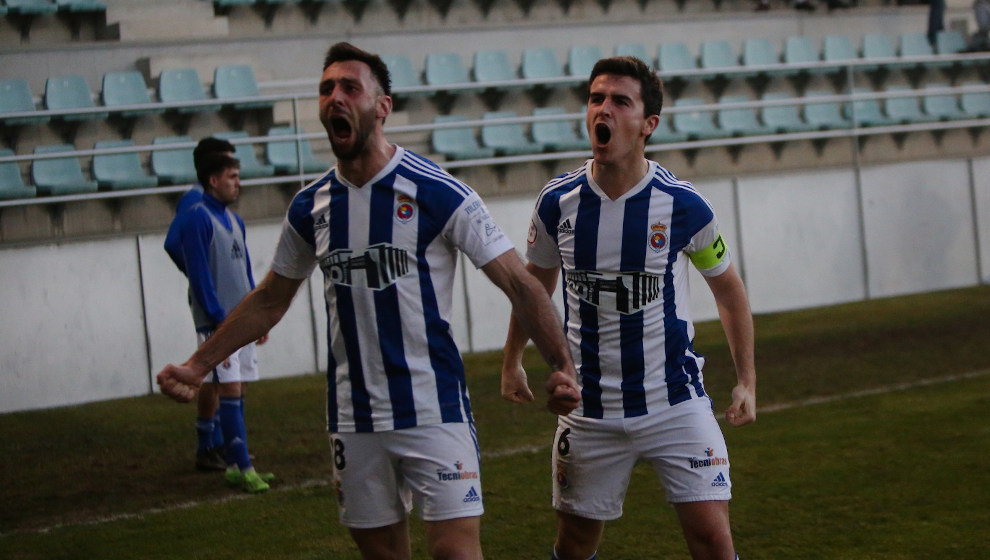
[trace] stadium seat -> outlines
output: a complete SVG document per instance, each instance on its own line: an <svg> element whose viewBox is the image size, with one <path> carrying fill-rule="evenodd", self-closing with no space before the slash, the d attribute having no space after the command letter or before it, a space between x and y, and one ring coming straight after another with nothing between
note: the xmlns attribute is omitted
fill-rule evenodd
<svg viewBox="0 0 990 560"><path fill-rule="evenodd" d="M61 158L37 159L32 162L31 169L32 182L35 186L39 195L48 195L52 196L83 193L96 192L98 187L96 182L86 178L83 174L79 159L73 155ZM64 152L72 152L75 148L71 145L42 146L36 147L34 151L34 155L41 155Z"/></svg>
<svg viewBox="0 0 990 560"><path fill-rule="evenodd" d="M955 29L940 30L936 35L935 53L942 55L948 55L957 54L965 50L967 46L966 41L961 32Z"/></svg>
<svg viewBox="0 0 990 560"><path fill-rule="evenodd" d="M820 102L810 102L805 104L804 109L804 120L815 129L821 130L838 129L848 127L849 123L846 118L842 115L839 102L831 101L824 101ZM835 95L831 92L826 90L814 90L806 93L804 98L809 99Z"/></svg>
<svg viewBox="0 0 990 560"><path fill-rule="evenodd" d="M168 104L186 102L196 102L208 100L205 89L194 67L162 70L159 78L158 95L161 102ZM218 103L173 107L167 109L183 114L207 111L219 111L221 107Z"/></svg>
<svg viewBox="0 0 990 560"><path fill-rule="evenodd" d="M481 125L481 143L483 147L494 148L497 155L514 155L543 152L544 145L528 140L521 123L494 123ZM483 120L494 120L516 118L517 114L513 111L492 111L483 114Z"/></svg>
<svg viewBox="0 0 990 560"><path fill-rule="evenodd" d="M158 179L146 173L142 167L138 152L123 152L108 154L94 154L92 165L93 177L101 189L117 190L154 187L158 185ZM134 143L129 140L97 141L94 147L97 150L113 148L124 148L133 147Z"/></svg>
<svg viewBox="0 0 990 560"><path fill-rule="evenodd" d="M699 140L718 137L724 134L715 127L712 113L708 111L695 110L673 113L672 127L674 132L685 135L691 140ZM679 108L706 105L705 101L700 98L686 97L675 100L674 107Z"/></svg>
<svg viewBox="0 0 990 560"><path fill-rule="evenodd" d="M106 12L107 8L106 4L99 0L55 0L58 10L71 13L99 13Z"/></svg>
<svg viewBox="0 0 990 560"><path fill-rule="evenodd" d="M877 33L870 33L863 36L862 45L862 57L864 60L879 59L891 59L896 58L897 54L895 47L888 36ZM878 70L882 67L890 67L895 64L891 61L885 61L876 65L866 65L861 68L867 72L873 72Z"/></svg>
<svg viewBox="0 0 990 560"><path fill-rule="evenodd" d="M14 161L0 163L0 200L6 200L22 198L31 198L37 195L36 188L24 184L19 165L16 161ZM14 151L7 149L0 149L0 157L14 156Z"/></svg>
<svg viewBox="0 0 990 560"><path fill-rule="evenodd" d="M471 81L461 55L455 52L438 52L428 54L425 60L424 75L426 84L441 89L445 86L453 84L463 84Z"/></svg>
<svg viewBox="0 0 990 560"><path fill-rule="evenodd" d="M879 99L859 99L844 104L844 116L858 126L880 126L893 123L882 111ZM864 95L873 93L873 90L866 88L854 88L851 92L855 95Z"/></svg>
<svg viewBox="0 0 990 560"><path fill-rule="evenodd" d="M677 142L682 142L688 140L688 136L686 133L676 132L671 128L671 119L666 115L661 115L658 125L648 140L648 144L659 144Z"/></svg>
<svg viewBox="0 0 990 560"><path fill-rule="evenodd" d="M575 127L578 121L571 119L536 121L532 123L532 135L534 141L554 151L569 151L586 150L590 148L590 143L576 134ZM534 108L533 116L539 116L562 115L566 114L566 110L561 107ZM579 126L584 126L582 120Z"/></svg>
<svg viewBox="0 0 990 560"><path fill-rule="evenodd" d="M739 60L730 43L725 40L710 40L702 43L700 54L700 68L709 71L709 73L701 76L706 79L720 77L724 72L738 69L740 66Z"/></svg>
<svg viewBox="0 0 990 560"><path fill-rule="evenodd" d="M788 65L799 65L820 62L820 53L810 37L804 36L791 36L786 38L783 51L782 58L783 62ZM801 69L789 69L785 72L790 75L802 73L824 73L823 69L807 68Z"/></svg>
<svg viewBox="0 0 990 560"><path fill-rule="evenodd" d="M153 103L149 93L148 88L141 73L136 71L128 71L126 72L111 72L104 75L102 83L102 96L103 104L108 107L151 104ZM132 118L147 114L159 114L164 112L163 108L152 107L144 109L132 109L112 113L125 118Z"/></svg>
<svg viewBox="0 0 990 560"><path fill-rule="evenodd" d="M382 58L389 70L392 82L391 85L393 90L411 87L421 86L422 82L413 67L411 61L408 57L401 55L384 55Z"/></svg>
<svg viewBox="0 0 990 560"><path fill-rule="evenodd" d="M30 15L51 14L57 12L58 6L48 0L4 0L8 13L14 15Z"/></svg>
<svg viewBox="0 0 990 560"><path fill-rule="evenodd" d="M981 117L983 118L990 117L990 91L982 92L965 92L961 94L960 104L962 109L967 115L968 118L974 118ZM971 82L962 84L963 87L972 86L981 86L988 85L981 82Z"/></svg>
<svg viewBox="0 0 990 560"><path fill-rule="evenodd" d="M530 79L535 80L553 78L557 78L563 76L563 70L554 51L548 47L528 48L523 52L521 66L521 74L524 79Z"/></svg>
<svg viewBox="0 0 990 560"><path fill-rule="evenodd" d="M620 43L614 46L614 56L630 56L638 59L642 61L648 66L652 68L655 66L655 62L652 56L648 54L646 48L641 43Z"/></svg>
<svg viewBox="0 0 990 560"><path fill-rule="evenodd" d="M938 94L925 94L922 98L922 108L925 114L935 120L939 120L943 121L964 118L967 116L960 107L959 102L955 94L947 93L942 93ZM949 83L929 83L925 85L925 90L950 88Z"/></svg>
<svg viewBox="0 0 990 560"><path fill-rule="evenodd" d="M195 183L197 179L193 156L194 142L189 136L175 136L173 137L157 137L153 139L152 146L158 146L174 144L185 144L185 146L167 149L155 149L151 155L151 165L152 173L158 177L160 184L180 184Z"/></svg>
<svg viewBox="0 0 990 560"><path fill-rule="evenodd" d="M741 59L743 67L756 67L782 64L780 58L776 49L769 39L765 38L751 38L744 41ZM766 76L781 75L784 71L781 69L769 70L762 69L746 72L739 76L747 78L762 75Z"/></svg>
<svg viewBox="0 0 990 560"><path fill-rule="evenodd" d="M725 135L734 136L758 135L767 133L768 129L758 122L756 108L720 108L716 114L716 123ZM731 96L724 96L719 100L719 104L745 103L753 100L744 95L733 95Z"/></svg>
<svg viewBox="0 0 990 560"><path fill-rule="evenodd" d="M857 62L859 57L854 46L849 36L842 34L833 34L825 37L823 41L822 58L824 62L834 63L843 62ZM832 67L823 70L825 73L834 74L846 74L848 67Z"/></svg>
<svg viewBox="0 0 990 560"><path fill-rule="evenodd" d="M240 161L240 177L244 179L250 179L264 177L270 177L274 175L274 166L261 163L257 158L253 144L246 142L237 143L237 139L246 138L249 136L246 132L240 131L235 132L227 132L217 133L213 135L217 138L224 139L233 142L235 149L235 157Z"/></svg>
<svg viewBox="0 0 990 560"><path fill-rule="evenodd" d="M595 64L604 57L601 48L596 45L584 45L582 46L573 46L568 49L567 68L568 74L582 79L588 79Z"/></svg>
<svg viewBox="0 0 990 560"><path fill-rule="evenodd" d="M260 93L253 69L248 65L223 65L215 68L213 86L214 97L220 100L226 100L234 98L259 97ZM274 101L245 101L233 102L229 106L236 110L246 110L268 108L274 105Z"/></svg>
<svg viewBox="0 0 990 560"><path fill-rule="evenodd" d="M91 90L83 77L78 75L65 75L67 76L49 77L46 81L44 98L46 108L53 111L57 111L69 109L79 109L95 107ZM107 112L91 112L85 113L58 115L57 119L67 121L78 121L100 119L105 119L109 116Z"/></svg>
<svg viewBox="0 0 990 560"><path fill-rule="evenodd" d="M5 113L37 111L30 88L26 80L15 78L0 81L0 123L7 126L48 123L49 119L48 115L12 117L4 117Z"/></svg>
<svg viewBox="0 0 990 560"><path fill-rule="evenodd" d="M306 139L296 140L296 131L294 127L286 126L269 128L268 135L269 139L265 146L266 157L269 163L273 166L276 173L295 174L300 172L300 161L302 162L302 173L316 173L326 171L330 163L316 159L310 142ZM299 134L305 133L301 128Z"/></svg>
<svg viewBox="0 0 990 560"><path fill-rule="evenodd" d="M764 126L771 132L780 134L812 131L814 127L803 121L800 115L799 104L764 105L761 110L761 115ZM787 99L791 100L795 99L791 94L780 92L768 92L761 97L763 101L774 101Z"/></svg>
<svg viewBox="0 0 990 560"><path fill-rule="evenodd" d="M512 64L506 51L501 49L474 52L473 56L472 75L474 81L483 84L490 82L504 82L518 79L516 68ZM501 85L498 89L505 89L509 86Z"/></svg>
<svg viewBox="0 0 990 560"><path fill-rule="evenodd" d="M885 103L886 113L893 123L900 124L910 124L930 121L932 119L921 111L918 97L913 93L910 95L886 98ZM910 87L898 85L892 85L885 88L886 93L912 92L913 91Z"/></svg>
<svg viewBox="0 0 990 560"><path fill-rule="evenodd" d="M692 71L698 69L698 64L696 59L691 53L686 45L682 42L660 43L657 53L657 61L658 71L669 76L674 76L683 71Z"/></svg>
<svg viewBox="0 0 990 560"><path fill-rule="evenodd" d="M934 50L932 46L929 42L927 36L924 32L914 32L910 33L904 33L899 36L899 56L904 57L929 56L934 55ZM902 66L909 68L942 68L951 66L951 63L941 62L928 62L924 63L906 63Z"/></svg>
<svg viewBox="0 0 990 560"><path fill-rule="evenodd" d="M468 126L463 127L441 128L434 128L431 133L431 141L433 151L440 154L451 160L486 158L495 156L495 149L481 147L475 135L474 129ZM467 121L466 117L462 115L441 115L434 118L434 124L446 124Z"/></svg>

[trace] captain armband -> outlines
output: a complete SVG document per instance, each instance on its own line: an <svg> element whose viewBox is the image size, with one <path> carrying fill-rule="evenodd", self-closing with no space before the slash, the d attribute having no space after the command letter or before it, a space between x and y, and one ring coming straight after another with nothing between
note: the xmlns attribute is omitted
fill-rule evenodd
<svg viewBox="0 0 990 560"><path fill-rule="evenodd" d="M698 269L703 271L712 269L721 264L728 254L727 247L720 233L711 245L689 255L692 262Z"/></svg>

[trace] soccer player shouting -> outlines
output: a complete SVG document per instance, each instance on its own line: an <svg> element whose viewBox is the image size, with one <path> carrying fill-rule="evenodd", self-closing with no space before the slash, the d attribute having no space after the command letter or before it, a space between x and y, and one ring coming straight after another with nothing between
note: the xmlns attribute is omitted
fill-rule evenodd
<svg viewBox="0 0 990 560"><path fill-rule="evenodd" d="M299 287L318 264L323 273L329 328L328 419L340 515L365 559L409 559L410 551L407 518L413 502L421 509L430 554L436 559L481 560L480 516L483 511L478 448L461 359L448 327L457 252L461 251L510 297L515 315L544 354L553 371L547 384L549 410L567 415L581 400L574 367L554 308L540 283L526 272L523 263L474 191L425 158L388 142L382 128L392 108L389 71L380 57L343 42L329 48L319 88L319 112L338 164L297 194L289 207L270 273L184 366L167 366L157 377L163 392L179 400L191 399L204 374L234 348L267 332L283 315Z"/></svg>
<svg viewBox="0 0 990 560"><path fill-rule="evenodd" d="M595 559L605 521L620 518L624 496L635 462L645 460L654 467L679 518L693 559L732 560L735 556L727 510L731 484L726 446L702 380L703 357L693 351L694 330L688 303L688 260L702 273L714 295L739 379L725 418L735 427L755 421L755 374L752 318L743 282L732 263L710 204L687 182L680 181L659 164L644 157L645 144L659 122L662 99L662 83L646 65L631 56L599 60L591 72L586 120L594 156L580 168L549 181L538 197L528 237L527 268L552 293L562 268L566 332L582 386L582 402L575 412L559 419L553 449L553 505L559 516L554 558L561 560ZM532 399L520 360L528 337L513 318L507 338L502 375L502 396L517 403Z"/></svg>

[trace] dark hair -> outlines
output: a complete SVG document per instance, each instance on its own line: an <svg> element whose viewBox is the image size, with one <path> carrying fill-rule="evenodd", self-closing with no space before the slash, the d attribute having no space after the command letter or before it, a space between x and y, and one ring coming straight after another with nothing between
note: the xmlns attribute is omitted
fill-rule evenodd
<svg viewBox="0 0 990 560"><path fill-rule="evenodd" d="M206 154L213 153L232 153L236 151L235 148L229 141L211 136L204 138L198 143L193 152L194 166L198 170L201 160Z"/></svg>
<svg viewBox="0 0 990 560"><path fill-rule="evenodd" d="M214 151L203 154L196 166L197 177L204 190L209 190L209 181L211 177L224 171L231 168L239 168L240 164L239 160L222 151Z"/></svg>
<svg viewBox="0 0 990 560"><path fill-rule="evenodd" d="M361 49L347 42L338 42L330 47L324 60L323 71L333 63L354 60L368 65L385 95L391 95L391 82L389 69L383 60L376 54Z"/></svg>
<svg viewBox="0 0 990 560"><path fill-rule="evenodd" d="M628 56L601 59L593 67L589 80L589 85L598 76L602 74L609 74L632 77L641 84L641 95L644 105L644 112L646 116L660 114L663 101L663 88L662 83L656 73L647 66L644 62L637 58Z"/></svg>

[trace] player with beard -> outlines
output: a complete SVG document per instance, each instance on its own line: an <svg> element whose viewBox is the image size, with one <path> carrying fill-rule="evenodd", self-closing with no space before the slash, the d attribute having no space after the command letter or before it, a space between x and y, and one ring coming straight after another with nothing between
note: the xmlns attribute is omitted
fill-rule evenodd
<svg viewBox="0 0 990 560"><path fill-rule="evenodd" d="M731 260L710 204L690 185L644 156L646 142L658 125L662 103L662 83L643 62L627 56L600 60L591 71L586 119L594 156L581 167L549 182L538 196L528 237L527 268L551 294L562 271L566 332L582 386L582 402L571 415L559 417L553 450L553 505L558 515L554 560L596 559L605 521L618 519L634 464L641 460L652 464L677 514L693 559L732 560L735 556L727 509L731 486L726 446L702 380L703 357L693 350L694 329L688 302L688 261L703 274L714 296L736 369L737 383L725 416L730 425L739 426L755 421L755 373L752 318L744 285ZM533 400L520 359L528 337L513 317L505 346L502 376L502 397L515 402Z"/></svg>
<svg viewBox="0 0 990 560"><path fill-rule="evenodd" d="M411 555L407 519L413 503L420 509L431 557L455 560L481 560L480 516L483 512L479 452L462 362L450 331L450 311L458 250L464 253L512 302L514 315L542 352L552 370L546 386L550 411L565 415L577 406L581 396L561 325L543 287L528 273L513 247L489 215L479 195L430 161L386 140L382 127L392 108L389 71L380 57L341 42L328 50L319 89L319 111L338 164L297 194L289 207L270 273L184 366L168 366L157 376L162 392L180 401L191 399L206 372L234 348L267 332L282 317L299 287L318 265L323 273L329 333L327 417L333 456L333 478L338 497L340 523L348 527L364 559L408 559Z"/></svg>

